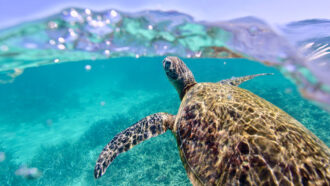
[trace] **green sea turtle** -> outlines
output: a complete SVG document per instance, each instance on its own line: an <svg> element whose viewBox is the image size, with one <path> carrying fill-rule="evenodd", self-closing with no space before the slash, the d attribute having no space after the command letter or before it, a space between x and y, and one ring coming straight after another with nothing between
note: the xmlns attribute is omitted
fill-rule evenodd
<svg viewBox="0 0 330 186"><path fill-rule="evenodd" d="M105 172L110 163L121 153L126 151L145 140L163 133L169 129L175 136L182 161L192 185L330 185L330 155L328 147L299 122L277 107L247 90L237 87L241 83L257 76L268 74L260 74L224 80L216 83L197 83L192 73L178 57L166 57L163 62L163 66L168 78L176 89L182 101L177 116L165 113L157 113L146 117L115 136L104 148L97 161L94 172L95 179L101 177Z"/></svg>

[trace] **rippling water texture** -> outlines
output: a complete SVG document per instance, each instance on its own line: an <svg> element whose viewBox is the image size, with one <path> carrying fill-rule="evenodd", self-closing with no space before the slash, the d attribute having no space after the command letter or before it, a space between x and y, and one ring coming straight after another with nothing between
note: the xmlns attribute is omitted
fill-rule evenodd
<svg viewBox="0 0 330 186"><path fill-rule="evenodd" d="M222 58L242 57L252 59L276 67L295 81L304 96L320 103L326 108L330 110L330 59L329 55L330 49L330 20L311 20L292 23L276 28L276 32L271 27L261 20L252 17L248 17L227 21L211 22L196 22L191 16L177 12L146 11L134 13L127 13L115 10L111 10L100 12L94 12L88 9L79 9L69 8L58 14L43 19L25 23L17 26L0 31L0 82L4 83L11 82L16 77L20 75L26 67L38 66L52 63L96 59L103 59L124 56L131 56L136 57L147 56L177 55L182 57L203 58L211 57Z"/></svg>
<svg viewBox="0 0 330 186"><path fill-rule="evenodd" d="M164 134L146 141L127 152L119 155L111 165L106 174L99 180L93 179L93 168L101 150L116 134L147 115L158 112L165 112L176 114L180 101L175 89L170 85L162 68L162 57L144 58L121 57L113 59L77 61L73 63L61 63L25 69L24 73L16 77L14 82L0 85L0 152L4 152L0 165L0 185L130 185L190 185L179 156L175 140L170 131ZM290 114L306 126L329 146L330 142L329 127L330 115L300 96L295 85L284 77L278 70L246 59L190 59L186 58L185 61L194 74L198 82L214 82L234 76L240 76L259 73L274 72L273 76L258 77L243 84L241 86L268 100ZM14 173L23 164L28 167L36 167L43 174L39 179L27 180Z"/></svg>

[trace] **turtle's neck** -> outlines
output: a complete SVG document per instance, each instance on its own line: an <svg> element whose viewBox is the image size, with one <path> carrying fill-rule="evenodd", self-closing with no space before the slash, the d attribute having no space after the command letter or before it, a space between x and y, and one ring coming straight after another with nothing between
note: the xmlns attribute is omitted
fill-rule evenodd
<svg viewBox="0 0 330 186"><path fill-rule="evenodd" d="M188 84L184 87L180 93L180 95L179 95L181 100L182 100L184 96L193 86L197 84L198 83L194 82L190 84Z"/></svg>

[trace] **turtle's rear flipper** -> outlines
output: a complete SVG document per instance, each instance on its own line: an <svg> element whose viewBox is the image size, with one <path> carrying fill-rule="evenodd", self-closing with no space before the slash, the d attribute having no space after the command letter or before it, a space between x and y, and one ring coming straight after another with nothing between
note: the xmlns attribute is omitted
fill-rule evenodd
<svg viewBox="0 0 330 186"><path fill-rule="evenodd" d="M262 74L249 75L247 76L239 77L228 79L223 80L218 82L218 83L230 85L237 86L244 82L254 78L254 77L268 75L273 75L273 73L260 73Z"/></svg>
<svg viewBox="0 0 330 186"><path fill-rule="evenodd" d="M163 133L168 129L170 129L174 126L175 116L165 113L157 113L146 117L125 130L118 134L105 146L98 159L94 171L94 177L97 178L101 177L105 172L107 168L116 157L121 153L129 150L129 149L145 140Z"/></svg>

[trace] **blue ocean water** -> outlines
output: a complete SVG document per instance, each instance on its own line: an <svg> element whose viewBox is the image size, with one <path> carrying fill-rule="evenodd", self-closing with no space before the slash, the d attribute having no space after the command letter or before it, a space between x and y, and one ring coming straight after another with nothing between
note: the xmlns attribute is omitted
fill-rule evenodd
<svg viewBox="0 0 330 186"><path fill-rule="evenodd" d="M119 155L110 166L106 174L98 180L94 180L93 173L94 165L103 147L118 133L145 116L158 112L167 112L175 115L180 105L180 100L175 90L168 81L162 67L161 61L164 57L135 58L129 57L121 57L102 60L94 60L78 61L70 63L61 63L25 69L24 73L16 77L12 83L0 84L0 150L5 156L0 163L0 185L170 185L190 185L178 153L175 139L169 132L146 141L127 152ZM197 82L215 82L228 78L260 73L273 72L273 76L258 77L243 84L240 86L264 98L287 112L303 124L330 147L330 114L300 96L295 85L281 74L277 69L246 59L223 59L201 58L193 59L183 59L194 74ZM43 175L38 179L24 179L14 173L23 165L37 168Z"/></svg>

